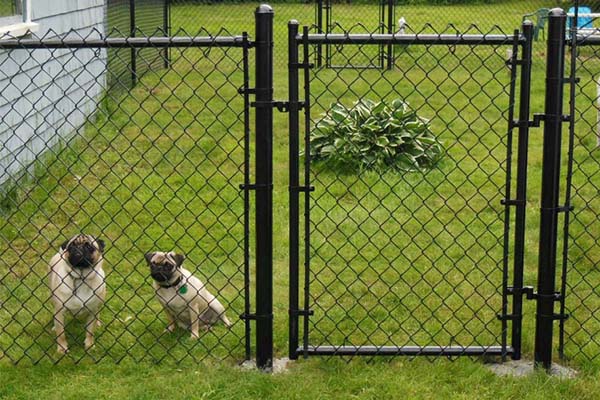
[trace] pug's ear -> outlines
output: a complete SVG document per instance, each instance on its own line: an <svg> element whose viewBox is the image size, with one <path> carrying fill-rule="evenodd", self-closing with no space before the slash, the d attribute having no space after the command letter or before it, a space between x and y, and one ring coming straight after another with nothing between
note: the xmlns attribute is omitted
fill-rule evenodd
<svg viewBox="0 0 600 400"><path fill-rule="evenodd" d="M95 240L99 247L101 253L102 252L103 252L105 248L105 244L104 240L96 238Z"/></svg>
<svg viewBox="0 0 600 400"><path fill-rule="evenodd" d="M146 253L145 256L144 256L148 264L150 265L152 259L155 254L154 252L148 252L150 253Z"/></svg>
<svg viewBox="0 0 600 400"><path fill-rule="evenodd" d="M178 266L179 268L182 264L185 258L185 256L180 254L177 254L177 253L173 255L173 259L175 260L177 268Z"/></svg>
<svg viewBox="0 0 600 400"><path fill-rule="evenodd" d="M69 242L69 240L64 241L60 246L60 249L64 251L65 250L67 249L67 246Z"/></svg>

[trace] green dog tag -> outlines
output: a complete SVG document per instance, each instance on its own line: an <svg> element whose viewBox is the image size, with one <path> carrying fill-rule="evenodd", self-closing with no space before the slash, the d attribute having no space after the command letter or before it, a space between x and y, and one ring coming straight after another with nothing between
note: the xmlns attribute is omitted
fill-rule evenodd
<svg viewBox="0 0 600 400"><path fill-rule="evenodd" d="M187 293L187 285L184 285L180 287L179 292L180 294L184 294Z"/></svg>

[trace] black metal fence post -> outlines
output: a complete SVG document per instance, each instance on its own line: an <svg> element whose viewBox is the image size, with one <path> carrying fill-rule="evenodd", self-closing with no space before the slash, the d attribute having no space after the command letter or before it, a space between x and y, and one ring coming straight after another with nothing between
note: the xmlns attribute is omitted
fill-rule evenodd
<svg viewBox="0 0 600 400"><path fill-rule="evenodd" d="M387 5L388 10L387 33L392 35L394 32L394 19L395 15L394 10L395 0L388 0ZM387 47L387 69L391 71L393 64L393 56L394 46L390 43Z"/></svg>
<svg viewBox="0 0 600 400"><path fill-rule="evenodd" d="M324 33L327 34L331 33L332 25L332 0L325 0L325 29ZM326 67L330 67L332 62L331 60L332 56L331 51L331 45L327 42L325 45L325 59Z"/></svg>
<svg viewBox="0 0 600 400"><path fill-rule="evenodd" d="M557 298L555 288L557 243L559 187L560 177L561 139L563 116L563 92L564 78L566 13L562 9L556 8L549 13L549 20L547 58L546 92L544 124L543 162L542 181L538 282L535 345L535 363L549 370L552 360L552 346L554 314L554 304Z"/></svg>
<svg viewBox="0 0 600 400"><path fill-rule="evenodd" d="M130 37L136 37L136 9L135 0L130 0L130 10L129 8L130 16ZM132 86L135 86L137 79L137 68L136 61L137 49L132 47L131 50L131 72Z"/></svg>
<svg viewBox="0 0 600 400"><path fill-rule="evenodd" d="M299 29L299 21L293 20L288 23L288 45L289 109L289 196L290 200L289 207L289 233L290 237L289 264L289 359L296 359L298 346L299 272L299 144L299 81L298 58L298 47L296 39Z"/></svg>
<svg viewBox="0 0 600 400"><path fill-rule="evenodd" d="M323 0L317 0L316 7L317 5L317 11L316 15L317 23L317 33L322 34L323 32ZM322 62L322 45L320 44L318 45L317 46L317 66L321 68Z"/></svg>
<svg viewBox="0 0 600 400"><path fill-rule="evenodd" d="M514 249L513 304L512 336L511 340L514 351L512 355L513 359L517 360L521 358L522 325L523 285L525 239L526 221L527 177L530 102L531 90L531 78L532 56L534 26L531 21L526 21L522 26L523 35L526 39L522 49L522 57L520 87L519 116L518 146L516 200L515 241Z"/></svg>
<svg viewBox="0 0 600 400"><path fill-rule="evenodd" d="M379 6L378 10L379 14L378 19L379 17L378 24L378 34L385 34L387 25L386 20L386 14L387 0L379 0ZM378 65L381 69L385 68L385 61L386 57L385 52L385 45L380 44L378 50Z"/></svg>
<svg viewBox="0 0 600 400"><path fill-rule="evenodd" d="M163 29L165 37L170 37L170 14L171 0L164 0L163 17ZM164 55L164 68L169 68L170 64L170 48L165 48Z"/></svg>
<svg viewBox="0 0 600 400"><path fill-rule="evenodd" d="M256 103L255 125L256 165L256 301L256 355L257 368L268 369L272 368L273 343L273 322L272 305L273 301L272 250L273 221L272 210L272 184L273 180L272 161L273 101L273 22L274 12L270 5L262 4L255 11L256 32L255 36L256 54L256 73L255 77Z"/></svg>

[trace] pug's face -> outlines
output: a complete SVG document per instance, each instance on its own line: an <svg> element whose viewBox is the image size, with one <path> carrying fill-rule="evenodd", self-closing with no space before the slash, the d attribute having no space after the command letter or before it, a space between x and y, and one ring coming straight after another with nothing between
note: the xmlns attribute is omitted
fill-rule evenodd
<svg viewBox="0 0 600 400"><path fill-rule="evenodd" d="M103 240L97 239L89 235L79 234L62 244L61 247L64 251L63 256L66 261L74 268L89 268L94 266L101 258L105 245Z"/></svg>
<svg viewBox="0 0 600 400"><path fill-rule="evenodd" d="M171 252L166 253L164 252L154 252L145 254L145 258L150 268L152 278L157 282L162 283L171 281L174 277L178 268L180 267L185 257L182 255Z"/></svg>

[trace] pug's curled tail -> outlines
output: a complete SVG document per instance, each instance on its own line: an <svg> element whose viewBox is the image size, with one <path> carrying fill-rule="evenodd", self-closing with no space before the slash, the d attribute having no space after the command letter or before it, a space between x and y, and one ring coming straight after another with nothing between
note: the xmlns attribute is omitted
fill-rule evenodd
<svg viewBox="0 0 600 400"><path fill-rule="evenodd" d="M223 323L224 323L227 328L231 328L233 324L230 321L223 312L221 315L220 313L220 318Z"/></svg>

